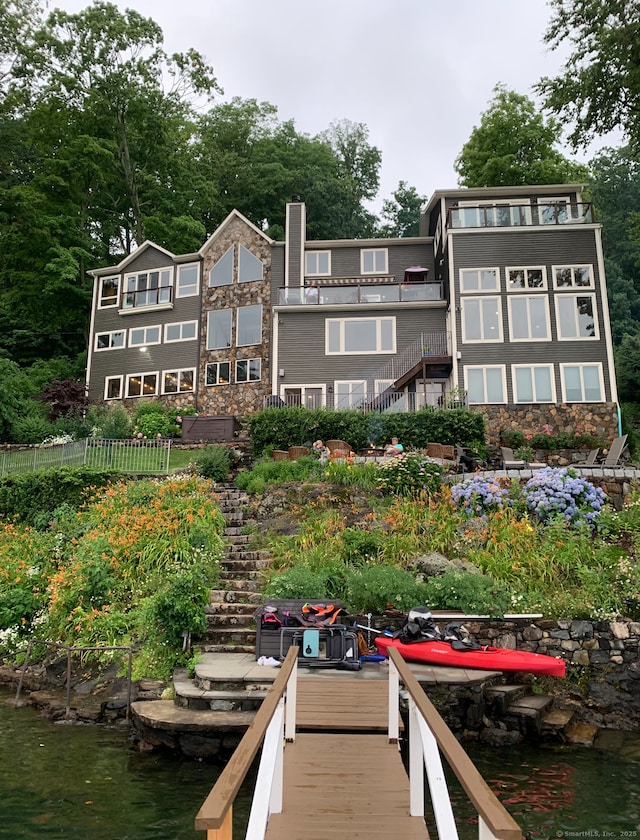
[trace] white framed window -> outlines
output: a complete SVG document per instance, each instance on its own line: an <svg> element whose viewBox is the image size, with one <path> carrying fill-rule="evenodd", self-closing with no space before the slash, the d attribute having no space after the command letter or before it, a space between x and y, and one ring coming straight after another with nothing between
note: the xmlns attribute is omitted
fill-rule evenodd
<svg viewBox="0 0 640 840"><path fill-rule="evenodd" d="M195 368L178 370L163 371L162 376L162 394L168 394L194 391L195 373Z"/></svg>
<svg viewBox="0 0 640 840"><path fill-rule="evenodd" d="M552 363L543 365L512 365L511 369L512 375L513 398L515 403L555 403L556 399L554 374Z"/></svg>
<svg viewBox="0 0 640 840"><path fill-rule="evenodd" d="M311 409L321 408L326 407L326 391L325 386L316 384L299 385L280 386L280 397L288 407L299 406L304 406Z"/></svg>
<svg viewBox="0 0 640 840"><path fill-rule="evenodd" d="M331 251L309 251L305 252L305 276L327 276L331 274Z"/></svg>
<svg viewBox="0 0 640 840"><path fill-rule="evenodd" d="M120 280L119 276L101 278L99 294L98 309L106 308L118 306Z"/></svg>
<svg viewBox="0 0 640 840"><path fill-rule="evenodd" d="M225 253L213 266L209 272L209 287L213 287L231 285L233 281L234 255L234 246L231 246Z"/></svg>
<svg viewBox="0 0 640 840"><path fill-rule="evenodd" d="M126 398L157 395L158 391L158 371L153 372L149 372L128 374L126 380Z"/></svg>
<svg viewBox="0 0 640 840"><path fill-rule="evenodd" d="M206 386L226 385L230 383L230 362L227 361L217 362L206 364L205 382Z"/></svg>
<svg viewBox="0 0 640 840"><path fill-rule="evenodd" d="M506 373L504 364L496 366L464 366L464 378L469 404L506 404Z"/></svg>
<svg viewBox="0 0 640 840"><path fill-rule="evenodd" d="M460 269L460 286L461 292L467 293L480 292L499 291L499 268L481 268L479 269Z"/></svg>
<svg viewBox="0 0 640 840"><path fill-rule="evenodd" d="M167 305L171 302L173 268L161 268L133 274L125 275L125 290L123 302L123 308L137 308Z"/></svg>
<svg viewBox="0 0 640 840"><path fill-rule="evenodd" d="M118 376L114 376L106 377L105 379L104 400L122 399L123 375Z"/></svg>
<svg viewBox="0 0 640 840"><path fill-rule="evenodd" d="M125 344L126 331L122 330L114 331L96 334L95 339L95 348L96 352L124 348Z"/></svg>
<svg viewBox="0 0 640 840"><path fill-rule="evenodd" d="M261 358L253 358L255 359L240 360L236 360L235 381L239 383L253 382L260 381L261 377Z"/></svg>
<svg viewBox="0 0 640 840"><path fill-rule="evenodd" d="M176 298L183 298L198 295L199 290L200 267L199 263L192 263L188 264L180 265L177 267Z"/></svg>
<svg viewBox="0 0 640 840"><path fill-rule="evenodd" d="M366 402L367 386L366 380L336 380L334 383L334 405L336 409L343 409L360 407Z"/></svg>
<svg viewBox="0 0 640 840"><path fill-rule="evenodd" d="M129 331L129 347L142 347L152 345L157 345L161 343L161 325L154 325L147 327L131 328Z"/></svg>
<svg viewBox="0 0 640 840"><path fill-rule="evenodd" d="M546 268L543 266L535 267L515 267L506 269L507 291L509 292L536 289L537 290L542 290L547 288Z"/></svg>
<svg viewBox="0 0 640 840"><path fill-rule="evenodd" d="M164 325L164 339L165 343L172 343L197 339L198 322L194 320L191 321L171 323Z"/></svg>
<svg viewBox="0 0 640 840"><path fill-rule="evenodd" d="M481 298L461 298L462 318L462 340L466 343L491 342L502 342L502 323L499 297L483 297Z"/></svg>
<svg viewBox="0 0 640 840"><path fill-rule="evenodd" d="M593 288L594 284L593 269L592 265L573 265L571 266L553 266L552 269L554 280L555 289L576 288Z"/></svg>
<svg viewBox="0 0 640 840"><path fill-rule="evenodd" d="M263 279L263 265L262 261L246 248L242 245L239 245L238 254L238 282L241 283L259 281Z"/></svg>
<svg viewBox="0 0 640 840"><path fill-rule="evenodd" d="M383 317L379 318L325 319L325 355L383 354L396 353L396 321L395 317Z"/></svg>
<svg viewBox="0 0 640 840"><path fill-rule="evenodd" d="M395 380L391 379L376 379L374 382L374 393L376 397L383 393L389 388L393 386Z"/></svg>
<svg viewBox="0 0 640 840"><path fill-rule="evenodd" d="M377 249L361 249L360 253L361 261L361 274L388 274L388 249L384 248Z"/></svg>
<svg viewBox="0 0 640 840"><path fill-rule="evenodd" d="M604 384L602 367L601 363L591 363L589 364L560 364L560 371L563 397L563 401L567 403L582 402L604 402Z"/></svg>
<svg viewBox="0 0 640 840"><path fill-rule="evenodd" d="M245 346L262 344L262 305L258 305L245 306L237 308L237 325L236 346Z"/></svg>
<svg viewBox="0 0 640 840"><path fill-rule="evenodd" d="M232 310L229 309L209 311L207 315L207 350L230 348L231 344L232 318Z"/></svg>
<svg viewBox="0 0 640 840"><path fill-rule="evenodd" d="M599 338L595 298L595 294L579 295L556 295L555 300L558 340L586 340Z"/></svg>
<svg viewBox="0 0 640 840"><path fill-rule="evenodd" d="M511 341L548 341L550 337L548 297L544 295L537 295L533 296L516 296L508 299L509 321L509 333Z"/></svg>
<svg viewBox="0 0 640 840"><path fill-rule="evenodd" d="M538 198L537 204L538 212L538 223L542 225L551 224L565 223L571 219L571 203L569 197L548 197L546 198Z"/></svg>

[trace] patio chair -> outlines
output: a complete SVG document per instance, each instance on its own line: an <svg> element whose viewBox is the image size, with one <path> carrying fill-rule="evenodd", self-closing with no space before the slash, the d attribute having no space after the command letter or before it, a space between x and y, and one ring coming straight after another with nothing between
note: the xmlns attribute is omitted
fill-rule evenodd
<svg viewBox="0 0 640 840"><path fill-rule="evenodd" d="M474 471L476 467L476 463L475 460L468 449L456 443L455 452L456 450L456 472L461 473L468 471Z"/></svg>
<svg viewBox="0 0 640 840"><path fill-rule="evenodd" d="M594 466L598 464L598 456L600 451L598 447L594 449L590 450L585 460L580 462L576 462L569 465L571 467L587 467Z"/></svg>
<svg viewBox="0 0 640 840"><path fill-rule="evenodd" d="M600 466L611 467L620 465L622 455L626 447L627 436L626 434L622 436L614 438L609 449L608 453L601 462Z"/></svg>
<svg viewBox="0 0 640 840"><path fill-rule="evenodd" d="M528 466L525 460L516 459L512 448L506 447L500 447L503 464L503 469L522 469Z"/></svg>

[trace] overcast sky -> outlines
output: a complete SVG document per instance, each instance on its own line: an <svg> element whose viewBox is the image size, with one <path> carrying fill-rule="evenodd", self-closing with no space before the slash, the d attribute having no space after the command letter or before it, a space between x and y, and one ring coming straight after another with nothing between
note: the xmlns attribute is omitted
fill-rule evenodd
<svg viewBox="0 0 640 840"><path fill-rule="evenodd" d="M553 75L562 67L562 56L549 51L542 39L551 15L546 0L177 0L111 0L122 8L133 8L161 25L168 53L195 48L212 64L226 100L238 96L276 104L280 120L293 119L298 131L314 135L326 129L332 121L343 119L364 123L370 131L370 142L382 151L380 194L374 209L404 180L428 197L434 190L457 186L453 163L487 106L497 83L533 97L531 87L542 75ZM50 4L74 12L90 4L81 0L51 0ZM584 161L593 156L594 148L574 156Z"/></svg>

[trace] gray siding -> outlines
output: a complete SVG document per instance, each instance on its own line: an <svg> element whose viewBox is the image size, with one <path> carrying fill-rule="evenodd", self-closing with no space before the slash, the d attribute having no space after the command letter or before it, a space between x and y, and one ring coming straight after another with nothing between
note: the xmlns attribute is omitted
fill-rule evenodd
<svg viewBox="0 0 640 840"><path fill-rule="evenodd" d="M287 204L287 231L286 256L288 271L288 284L291 286L298 286L302 284L301 267L301 256L304 249L304 245L306 233L304 229L304 205L300 203Z"/></svg>
<svg viewBox="0 0 640 840"><path fill-rule="evenodd" d="M173 261L172 257L157 249L152 246L145 249L140 255L135 257L125 268L123 274L128 274L135 273L151 269L166 267L173 265Z"/></svg>
<svg viewBox="0 0 640 840"><path fill-rule="evenodd" d="M461 268L500 268L500 286L503 342L494 344L462 344L462 316L456 319L456 336L462 359L458 366L458 375L462 383L464 364L507 364L508 402L514 401L508 367L514 364L555 363L556 395L560 403L562 397L559 363L602 362L606 401L611 400L611 378L608 366L604 317L594 229L586 226L580 229L564 228L560 226L546 230L521 228L514 232L484 229L472 232L453 233L453 283L456 312L460 311L460 291L459 272ZM584 289L584 294L595 294L596 308L600 339L561 342L554 340L558 334L554 297L570 292L555 291L553 282L552 265L592 265L595 288ZM519 293L506 291L506 268L542 266L546 267L547 289L531 291L548 297L551 339L547 342L510 342L509 335L508 300Z"/></svg>
<svg viewBox="0 0 640 840"><path fill-rule="evenodd" d="M429 269L428 279L434 279L434 265L433 246L432 242L426 243L408 239L404 240L391 240L372 245L366 245L356 242L347 246L329 247L322 243L307 242L306 247L307 251L322 250L331 250L331 276L338 278L357 278L362 276L361 267L361 252L363 248L368 250L372 248L386 248L388 252L388 276L392 277L401 282L407 267L421 265Z"/></svg>
<svg viewBox="0 0 640 840"><path fill-rule="evenodd" d="M285 376L278 378L277 385L316 384L332 384L334 380L364 379L373 375L391 358L391 354L344 356L325 356L325 319L340 317L375 317L392 315L396 317L396 337L398 351L419 339L422 332L445 330L445 308L441 307L410 308L354 310L334 312L319 311L309 312L279 312L279 345L278 368L285 370Z"/></svg>

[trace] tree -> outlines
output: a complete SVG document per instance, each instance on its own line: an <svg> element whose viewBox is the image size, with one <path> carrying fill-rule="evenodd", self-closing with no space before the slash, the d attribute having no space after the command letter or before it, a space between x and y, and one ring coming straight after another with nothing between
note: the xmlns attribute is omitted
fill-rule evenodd
<svg viewBox="0 0 640 840"><path fill-rule="evenodd" d="M556 115L563 124L574 126L568 138L575 148L586 145L594 136L620 129L636 152L640 146L640 4L626 0L550 0L552 19L543 40L554 50L567 42L572 50L560 75L542 78L536 87L537 92L543 97L544 107Z"/></svg>
<svg viewBox="0 0 640 840"><path fill-rule="evenodd" d="M587 173L586 167L565 158L556 148L561 138L560 124L554 119L545 120L542 114L536 111L535 104L527 97L497 84L488 109L482 115L480 125L475 127L456 160L454 165L461 186L471 187L532 185L564 183L583 180Z"/></svg>
<svg viewBox="0 0 640 840"><path fill-rule="evenodd" d="M615 352L616 377L619 394L620 402L638 402L638 396L640 392L640 335L625 335Z"/></svg>
<svg viewBox="0 0 640 840"><path fill-rule="evenodd" d="M381 215L381 223L378 229L377 235L385 237L410 237L419 235L419 227L420 215L422 208L426 202L426 197L419 195L415 187L410 186L404 181L400 181L397 188L392 194L392 199L383 200Z"/></svg>

